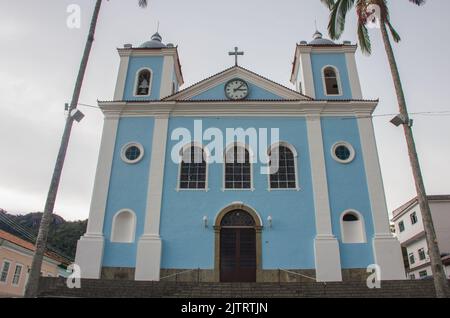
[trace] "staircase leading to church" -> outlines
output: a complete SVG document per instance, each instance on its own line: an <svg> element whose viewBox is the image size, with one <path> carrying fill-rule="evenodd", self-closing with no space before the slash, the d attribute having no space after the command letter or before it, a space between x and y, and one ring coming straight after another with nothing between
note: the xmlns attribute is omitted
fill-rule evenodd
<svg viewBox="0 0 450 318"><path fill-rule="evenodd" d="M115 298L128 297L139 297L158 298L163 297L186 298L234 298L238 297L247 298L308 298L312 297L353 298L376 298L380 297L387 298L405 297L412 298L424 298L435 297L435 290L432 280L424 280L386 281L381 283L381 289L367 289L365 282L315 283L210 283L143 282L110 280L82 280L80 289L70 289L66 287L65 280L60 278L41 278L39 297L111 297Z"/></svg>

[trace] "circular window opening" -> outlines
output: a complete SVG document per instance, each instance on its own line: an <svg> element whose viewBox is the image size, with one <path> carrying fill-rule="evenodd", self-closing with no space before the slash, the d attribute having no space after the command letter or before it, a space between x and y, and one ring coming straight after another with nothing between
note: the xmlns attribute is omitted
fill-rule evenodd
<svg viewBox="0 0 450 318"><path fill-rule="evenodd" d="M140 161L142 159L144 151L142 145L134 143L132 143L124 146L122 150L122 160L128 163L136 163Z"/></svg>
<svg viewBox="0 0 450 318"><path fill-rule="evenodd" d="M335 160L341 163L349 163L353 160L355 156L355 152L353 148L350 144L342 142L335 144L332 149L332 155Z"/></svg>

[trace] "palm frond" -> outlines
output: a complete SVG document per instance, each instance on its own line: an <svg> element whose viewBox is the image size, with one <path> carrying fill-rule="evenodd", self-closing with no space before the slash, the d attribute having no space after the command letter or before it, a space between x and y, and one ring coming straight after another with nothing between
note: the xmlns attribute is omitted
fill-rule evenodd
<svg viewBox="0 0 450 318"><path fill-rule="evenodd" d="M319 0L326 6L327 6L328 9L331 10L335 3L335 0Z"/></svg>
<svg viewBox="0 0 450 318"><path fill-rule="evenodd" d="M389 21L386 23L390 31L395 42L397 43L401 41L401 37L400 36L397 32L393 27L390 21Z"/></svg>
<svg viewBox="0 0 450 318"><path fill-rule="evenodd" d="M148 3L148 1L146 0L139 0L138 3L141 8L143 8L147 7Z"/></svg>
<svg viewBox="0 0 450 318"><path fill-rule="evenodd" d="M356 0L337 0L331 9L330 15L330 19L328 27L329 35L332 39L339 39L343 32L345 28L346 15L354 5Z"/></svg>
<svg viewBox="0 0 450 318"><path fill-rule="evenodd" d="M425 5L426 0L410 0L408 1L419 6L423 5L424 3Z"/></svg>
<svg viewBox="0 0 450 318"><path fill-rule="evenodd" d="M364 25L366 24L358 23L358 41L360 45L361 49L361 50L364 54L369 55L371 54L371 43L369 33L367 27Z"/></svg>

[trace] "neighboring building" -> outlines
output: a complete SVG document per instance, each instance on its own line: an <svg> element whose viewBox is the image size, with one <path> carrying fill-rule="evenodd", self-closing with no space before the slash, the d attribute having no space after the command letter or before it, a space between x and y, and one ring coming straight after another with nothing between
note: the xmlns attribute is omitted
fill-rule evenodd
<svg viewBox="0 0 450 318"><path fill-rule="evenodd" d="M416 197L403 205L394 211L392 220L396 228L396 232L402 246L406 251L408 261L407 266L407 277L414 279L424 278L432 275L429 256L420 207ZM450 195L436 195L428 197L439 248L442 256L447 278L450 278Z"/></svg>
<svg viewBox="0 0 450 318"><path fill-rule="evenodd" d="M22 296L27 282L29 270L31 266L35 245L7 232L0 230L0 296ZM67 260L52 252L46 252L41 271L42 276L51 277L58 277L61 269L60 266L69 264Z"/></svg>
<svg viewBox="0 0 450 318"><path fill-rule="evenodd" d="M379 101L363 99L355 59L356 45L333 43L317 31L312 42L302 42L296 46L291 81L297 89L292 90L244 68L236 65L182 90L183 80L177 47L163 44L159 33L138 48L127 45L119 50L120 67L113 101L100 101L99 106L105 117L87 232L78 242L76 260L84 278L120 278L140 280L157 280L172 273L198 269L202 281L273 281L278 279L279 269L301 272L316 277L318 281L339 281L352 277L366 278L368 265L379 264L383 280L405 279L400 244L390 231L388 216L371 115ZM243 139L222 140L229 132L239 128L247 136ZM270 175L263 173L269 158L280 167Z"/></svg>

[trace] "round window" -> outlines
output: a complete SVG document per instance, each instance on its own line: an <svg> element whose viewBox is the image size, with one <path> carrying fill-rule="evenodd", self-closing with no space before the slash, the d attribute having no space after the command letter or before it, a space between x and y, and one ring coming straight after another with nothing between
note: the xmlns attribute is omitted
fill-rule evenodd
<svg viewBox="0 0 450 318"><path fill-rule="evenodd" d="M128 163L136 163L140 161L142 159L144 151L142 145L135 143L131 143L126 145L122 148L122 152L121 154L122 160Z"/></svg>
<svg viewBox="0 0 450 318"><path fill-rule="evenodd" d="M334 145L332 149L332 155L335 160L341 163L349 163L353 160L355 156L355 152L353 147L349 144L345 142L339 142Z"/></svg>

